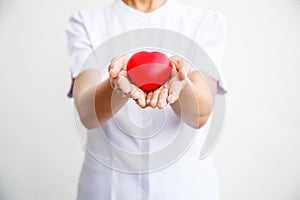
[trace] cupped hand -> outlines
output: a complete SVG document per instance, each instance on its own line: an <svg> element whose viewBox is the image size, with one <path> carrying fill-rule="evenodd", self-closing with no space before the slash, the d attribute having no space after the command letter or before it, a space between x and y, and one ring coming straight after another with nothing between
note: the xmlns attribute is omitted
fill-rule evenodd
<svg viewBox="0 0 300 200"><path fill-rule="evenodd" d="M113 58L109 67L108 68L110 79L111 86L115 89L118 95L122 97L130 97L135 100L138 105L143 109L146 105L146 93L142 90L133 84L132 84L128 78L127 73L126 66L129 59L129 58L128 54Z"/></svg>
<svg viewBox="0 0 300 200"><path fill-rule="evenodd" d="M173 66L171 74L169 79L164 85L157 89L148 93L146 98L146 102L147 106L154 108L159 107L157 108L161 109L165 108L168 104L171 104L177 101L180 95L180 94L184 87L187 83L188 77L189 72L190 74L190 66L187 61L186 61L182 58L178 56L171 56L170 60Z"/></svg>

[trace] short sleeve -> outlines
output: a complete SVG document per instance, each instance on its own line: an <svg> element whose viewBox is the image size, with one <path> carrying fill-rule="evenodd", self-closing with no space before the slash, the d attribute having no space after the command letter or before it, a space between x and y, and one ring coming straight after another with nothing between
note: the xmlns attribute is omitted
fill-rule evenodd
<svg viewBox="0 0 300 200"><path fill-rule="evenodd" d="M79 74L80 73L85 61L91 53L92 51L92 45L85 26L83 20L80 10L70 17L68 21L65 29L67 36L67 45L69 57L69 67L72 80L72 81L69 92L68 93L68 97L73 97L73 90L74 80Z"/></svg>
<svg viewBox="0 0 300 200"><path fill-rule="evenodd" d="M227 93L227 85L223 77L222 72L223 60L223 56L225 48L227 33L227 28L224 17L222 13L216 11L208 10L206 15L203 21L203 23L201 23L199 38L199 42L204 49L210 57L214 63L217 69L220 76L220 80L218 80L218 94L223 94Z"/></svg>
<svg viewBox="0 0 300 200"><path fill-rule="evenodd" d="M86 60L93 50L91 42L86 28L80 11L79 11L72 15L71 16L66 26L66 30L68 46L69 60L70 69L72 78L75 78L80 73L82 66Z"/></svg>

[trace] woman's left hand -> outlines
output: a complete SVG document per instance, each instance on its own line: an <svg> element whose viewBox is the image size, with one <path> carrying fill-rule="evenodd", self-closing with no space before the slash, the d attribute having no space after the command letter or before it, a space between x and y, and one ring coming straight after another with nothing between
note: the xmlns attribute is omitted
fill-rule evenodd
<svg viewBox="0 0 300 200"><path fill-rule="evenodd" d="M164 108L169 104L171 104L177 101L179 97L182 90L186 84L188 79L188 75L190 72L190 66L187 61L186 61L182 58L178 56L172 56L170 59L171 62L173 67L169 80L163 85L159 88L155 90L148 93L146 98L146 102L147 106L154 108L159 107L157 108L162 109Z"/></svg>

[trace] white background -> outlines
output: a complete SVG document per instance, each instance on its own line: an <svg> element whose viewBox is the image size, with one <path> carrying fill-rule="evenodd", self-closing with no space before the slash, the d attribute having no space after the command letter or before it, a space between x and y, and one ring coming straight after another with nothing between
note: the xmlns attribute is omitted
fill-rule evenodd
<svg viewBox="0 0 300 200"><path fill-rule="evenodd" d="M300 136L299 132L300 114L300 0L188 0L187 3L220 11L225 15L229 34L224 61L224 73L230 89L228 97L228 111L223 136L213 154L220 179L222 200L300 200ZM98 4L97 0L62 0L58 1L24 0L1 0L0 5L0 110L0 200L68 200L75 199L77 182L83 157L80 143L75 131L72 116L72 102L66 96L70 81L66 48L65 25L70 14L82 7ZM108 2L104 0L99 3Z"/></svg>

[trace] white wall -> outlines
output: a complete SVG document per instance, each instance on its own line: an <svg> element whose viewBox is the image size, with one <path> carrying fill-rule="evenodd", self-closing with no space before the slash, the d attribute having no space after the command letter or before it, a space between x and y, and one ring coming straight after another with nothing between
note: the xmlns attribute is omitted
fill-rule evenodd
<svg viewBox="0 0 300 200"><path fill-rule="evenodd" d="M300 107L297 103L300 99L300 0L264 0L242 1L232 0L225 1L219 0L187 0L188 3L208 8L216 9L224 13L227 20L229 35L224 63L224 72L230 88L227 117L222 138L214 152L214 156L220 177L222 200L295 200L300 199L300 139L298 128L300 116ZM36 199L51 200L75 198L77 181L83 156L80 144L73 126L71 101L65 97L69 84L68 66L64 28L70 13L83 6L96 4L97 0L62 0L58 1L24 0L1 0L0 5L0 121L0 200L29 200Z"/></svg>
<svg viewBox="0 0 300 200"><path fill-rule="evenodd" d="M208 0L197 2L197 5L202 5L220 10L226 15L229 35L224 64L224 72L230 88L228 99L228 109L226 123L222 138L214 153L220 177L222 196L224 200L236 200L240 199L247 200L300 200L300 148L299 141L300 103L300 0L292 0L234 1Z"/></svg>

